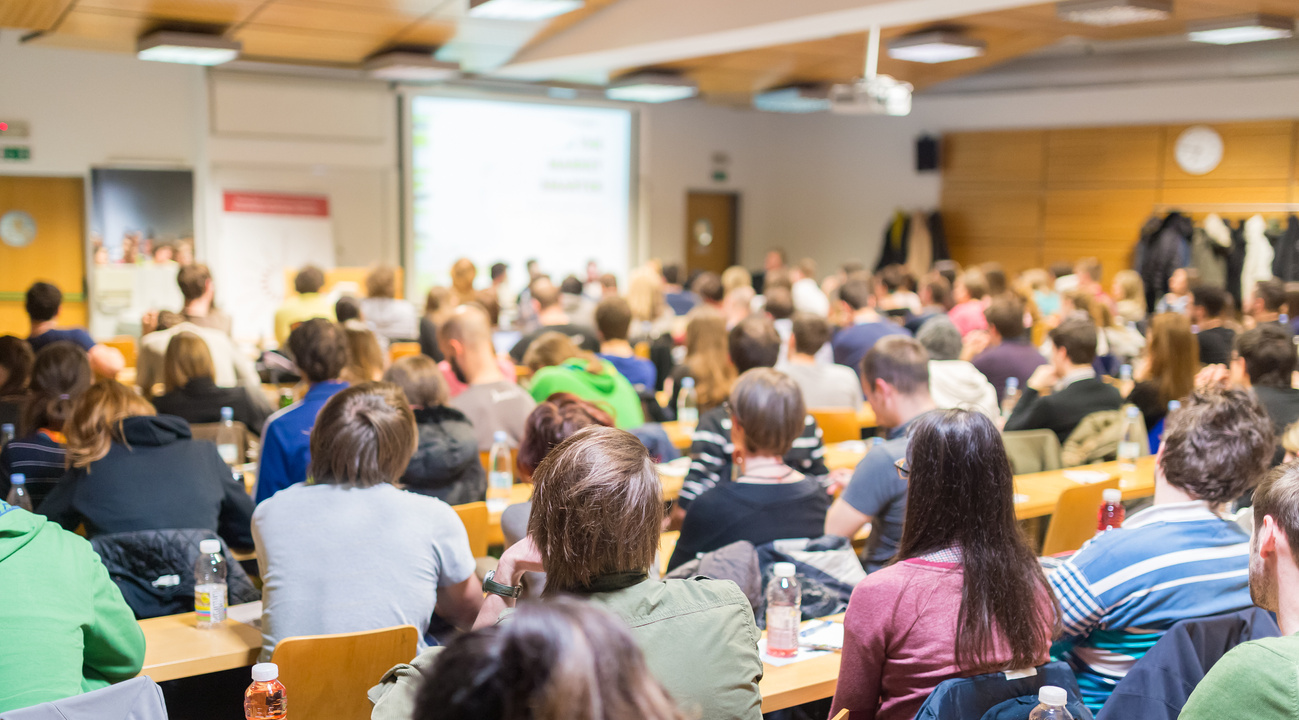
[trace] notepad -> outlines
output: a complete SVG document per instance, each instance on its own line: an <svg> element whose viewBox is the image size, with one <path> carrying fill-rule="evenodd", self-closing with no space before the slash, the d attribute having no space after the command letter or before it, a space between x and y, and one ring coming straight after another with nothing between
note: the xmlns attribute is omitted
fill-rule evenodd
<svg viewBox="0 0 1299 720"><path fill-rule="evenodd" d="M1066 470L1063 474L1069 480L1082 484L1093 484L1105 481L1111 478L1111 474L1106 472L1093 470Z"/></svg>
<svg viewBox="0 0 1299 720"><path fill-rule="evenodd" d="M260 623L263 607L261 600L254 602L234 605L227 608L227 618L235 621L256 627L260 627Z"/></svg>

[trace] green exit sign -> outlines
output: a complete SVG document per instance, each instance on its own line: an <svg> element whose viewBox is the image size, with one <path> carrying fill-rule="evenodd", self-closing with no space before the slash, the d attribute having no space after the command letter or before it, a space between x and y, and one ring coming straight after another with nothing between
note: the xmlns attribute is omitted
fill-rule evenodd
<svg viewBox="0 0 1299 720"><path fill-rule="evenodd" d="M6 161L26 161L30 160L30 148L23 146L8 146L3 148L3 159Z"/></svg>

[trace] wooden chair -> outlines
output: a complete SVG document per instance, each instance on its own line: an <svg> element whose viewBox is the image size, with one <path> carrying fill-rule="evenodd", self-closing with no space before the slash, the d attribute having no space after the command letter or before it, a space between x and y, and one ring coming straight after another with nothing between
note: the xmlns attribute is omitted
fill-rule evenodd
<svg viewBox="0 0 1299 720"><path fill-rule="evenodd" d="M137 364L137 346L135 337L127 335L119 335L102 342L102 345L116 349L122 354L126 368L135 368Z"/></svg>
<svg viewBox="0 0 1299 720"><path fill-rule="evenodd" d="M1002 436L1007 454L1011 462L1015 475L1055 470L1062 468L1061 448L1058 437L1054 431L1047 429L1002 432Z"/></svg>
<svg viewBox="0 0 1299 720"><path fill-rule="evenodd" d="M680 535L679 531L669 531L661 534L659 546L660 574L666 577L668 570L668 564L674 551Z"/></svg>
<svg viewBox="0 0 1299 720"><path fill-rule="evenodd" d="M816 421L822 432L824 444L828 445L851 440L860 440L862 436L860 423L857 410L849 408L818 408L807 410Z"/></svg>
<svg viewBox="0 0 1299 720"><path fill-rule="evenodd" d="M651 344L645 341L637 342L633 349L635 357L643 359L650 359L651 355Z"/></svg>
<svg viewBox="0 0 1299 720"><path fill-rule="evenodd" d="M395 665L410 662L417 653L418 630L410 624L362 632L285 638L276 645L271 661L279 667L279 677L291 702L293 716L315 720L369 720L373 706L366 695L369 688L377 684L384 674Z"/></svg>
<svg viewBox="0 0 1299 720"><path fill-rule="evenodd" d="M1041 554L1047 556L1076 550L1095 535L1099 510L1104 489L1119 488L1120 478L1114 476L1105 481L1068 488L1061 493L1050 521L1043 544Z"/></svg>
<svg viewBox="0 0 1299 720"><path fill-rule="evenodd" d="M453 507L467 531L471 551L476 559L487 556L490 515L486 503L481 501L459 505Z"/></svg>
<svg viewBox="0 0 1299 720"><path fill-rule="evenodd" d="M215 443L217 439L217 435L222 425L221 423L199 423L190 425L193 440L203 440ZM239 449L240 464L247 462L249 449L251 444L252 434L242 422L236 421L232 424L240 436Z"/></svg>
<svg viewBox="0 0 1299 720"><path fill-rule="evenodd" d="M404 357L419 355L422 351L419 342L396 342L389 345L389 362L393 363Z"/></svg>

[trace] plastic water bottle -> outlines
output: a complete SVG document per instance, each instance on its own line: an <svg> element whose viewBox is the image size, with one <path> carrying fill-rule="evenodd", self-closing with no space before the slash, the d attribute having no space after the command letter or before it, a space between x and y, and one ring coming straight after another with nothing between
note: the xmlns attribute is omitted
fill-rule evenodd
<svg viewBox="0 0 1299 720"><path fill-rule="evenodd" d="M7 445L15 439L15 426L11 423L0 424L0 449Z"/></svg>
<svg viewBox="0 0 1299 720"><path fill-rule="evenodd" d="M1178 400L1172 400L1168 401L1167 414L1170 415L1176 410L1179 410L1181 407L1181 402Z"/></svg>
<svg viewBox="0 0 1299 720"><path fill-rule="evenodd" d="M293 392L288 387L280 390L279 409L285 408L293 404L294 402Z"/></svg>
<svg viewBox="0 0 1299 720"><path fill-rule="evenodd" d="M486 501L490 512L501 512L510 504L512 488L514 483L513 470L507 432L497 431L494 435L494 441L489 453L489 474Z"/></svg>
<svg viewBox="0 0 1299 720"><path fill-rule="evenodd" d="M1119 385L1120 392L1125 396L1131 393L1134 387L1133 376L1133 367L1129 364L1125 364L1120 366Z"/></svg>
<svg viewBox="0 0 1299 720"><path fill-rule="evenodd" d="M1122 499L1121 489L1113 488L1103 490L1103 500L1098 513L1098 532L1103 532L1112 529L1121 527L1126 513L1121 503Z"/></svg>
<svg viewBox="0 0 1299 720"><path fill-rule="evenodd" d="M696 426L698 421L698 403L694 377L683 377L681 383L681 388L678 394L677 407L677 420L684 425Z"/></svg>
<svg viewBox="0 0 1299 720"><path fill-rule="evenodd" d="M221 407L221 424L216 433L216 443L219 454L224 462L231 467L243 464L240 454L241 445L239 433L233 424L233 409L229 407Z"/></svg>
<svg viewBox="0 0 1299 720"><path fill-rule="evenodd" d="M11 487L6 500L9 505L33 512L33 507L30 496L25 485L26 479L24 474L16 473L11 475L10 479Z"/></svg>
<svg viewBox="0 0 1299 720"><path fill-rule="evenodd" d="M1007 378L1001 406L1001 413L1003 418L1008 419L1013 412L1020 398L1019 380L1016 376Z"/></svg>
<svg viewBox="0 0 1299 720"><path fill-rule="evenodd" d="M766 596L767 602L766 616L767 638L767 653L774 657L785 658L794 656L798 653L799 633L801 618L801 589L796 576L796 569L794 563L776 563L773 568L774 575L767 588Z"/></svg>
<svg viewBox="0 0 1299 720"><path fill-rule="evenodd" d="M1030 712L1029 720L1074 720L1066 708L1067 696L1065 689L1055 686L1043 686L1038 693L1039 705Z"/></svg>
<svg viewBox="0 0 1299 720"><path fill-rule="evenodd" d="M208 539L200 542L200 554L195 563L195 598L196 626L201 629L209 629L223 623L226 617L227 597L226 575L227 569L220 541L216 539Z"/></svg>
<svg viewBox="0 0 1299 720"><path fill-rule="evenodd" d="M1125 414L1122 424L1117 456L1121 471L1136 471L1136 461L1140 453L1141 443L1143 439L1140 427L1138 426L1139 412L1137 407L1129 405L1125 410Z"/></svg>
<svg viewBox="0 0 1299 720"><path fill-rule="evenodd" d="M287 702L285 686L278 680L278 666L273 663L257 663L252 668L252 683L245 693L244 708L245 720L284 720L287 716Z"/></svg>

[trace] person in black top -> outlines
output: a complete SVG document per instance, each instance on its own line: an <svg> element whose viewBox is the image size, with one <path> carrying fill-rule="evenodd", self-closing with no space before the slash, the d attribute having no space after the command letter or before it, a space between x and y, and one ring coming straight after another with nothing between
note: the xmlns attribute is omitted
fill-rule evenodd
<svg viewBox="0 0 1299 720"><path fill-rule="evenodd" d="M1200 285L1192 290L1191 320L1198 327L1197 338L1199 345L1199 362L1204 365L1220 364L1225 365L1231 360L1232 350L1236 335L1235 331L1223 325L1223 315L1230 297L1223 289Z"/></svg>
<svg viewBox="0 0 1299 720"><path fill-rule="evenodd" d="M720 483L696 498L684 520L669 566L670 570L698 556L742 540L758 545L787 538L812 538L822 536L830 498L821 482L788 466L783 458L803 432L806 411L799 386L789 377L770 368L755 368L744 373L735 384L729 402L734 457L739 473L734 482Z"/></svg>
<svg viewBox="0 0 1299 720"><path fill-rule="evenodd" d="M71 531L83 524L89 538L102 534L167 529L203 529L216 532L232 548L252 548L250 522L254 506L242 483L235 480L213 443L193 440L188 425L182 418L165 415L154 416L154 407L128 387L112 380L99 380L84 393L66 426L69 472L36 511Z"/></svg>
<svg viewBox="0 0 1299 720"><path fill-rule="evenodd" d="M1281 438L1287 428L1299 420L1299 389L1292 388L1292 376L1299 361L1289 331L1275 324L1263 324L1236 337L1235 347L1237 356L1232 362L1231 373L1233 385L1251 387L1273 422L1276 438Z"/></svg>
<svg viewBox="0 0 1299 720"><path fill-rule="evenodd" d="M1184 314L1168 312L1152 316L1148 329L1146 353L1136 364L1134 376L1137 382L1124 402L1138 406L1143 415L1147 430L1154 431L1158 423L1165 418L1169 402L1187 397L1193 390L1198 367L1198 351L1195 335L1191 332L1189 319Z"/></svg>
<svg viewBox="0 0 1299 720"><path fill-rule="evenodd" d="M600 349L599 339L593 328L581 325L573 324L568 313L562 307L559 289L548 278L542 277L533 281L529 287L532 303L541 327L523 336L509 352L516 364L521 364L528 347L537 337L546 332L559 332L570 337L581 349L593 353L598 353Z"/></svg>
<svg viewBox="0 0 1299 720"><path fill-rule="evenodd" d="M1287 297L1284 283L1276 278L1257 282L1255 286L1251 305L1246 309L1255 322L1257 327L1265 325L1272 325L1283 328L1293 336L1293 332L1288 322L1282 322L1281 315L1286 311Z"/></svg>
<svg viewBox="0 0 1299 720"><path fill-rule="evenodd" d="M164 359L164 373L165 393L153 399L153 404L157 412L178 417L195 424L220 422L222 407L232 407L234 421L241 422L253 433L260 435L267 415L260 405L253 402L244 387L223 388L215 385L213 364L208 346L199 336L188 332L182 332L175 335L168 344Z"/></svg>
<svg viewBox="0 0 1299 720"><path fill-rule="evenodd" d="M37 355L33 367L18 437L0 451L0 498L6 497L10 488L10 475L17 472L24 475L33 506L38 507L66 473L63 429L81 395L90 387L93 378L87 353L71 342L61 341L45 346Z"/></svg>
<svg viewBox="0 0 1299 720"><path fill-rule="evenodd" d="M1122 403L1121 392L1099 379L1091 364L1096 357L1097 329L1090 319L1075 317L1066 320L1049 333L1054 348L1050 364L1039 367L1029 379L1028 386L1005 425L1004 431L1047 429L1054 431L1062 445L1081 420L1094 412L1119 409Z"/></svg>
<svg viewBox="0 0 1299 720"><path fill-rule="evenodd" d="M480 458L477 438L473 425L463 413L446 405L448 390L441 371L432 359L422 355L402 357L384 372L383 380L401 388L414 414L418 436L417 444L409 464L400 479L400 485L406 490L438 498L451 505L484 501L487 485L486 473Z"/></svg>
<svg viewBox="0 0 1299 720"><path fill-rule="evenodd" d="M10 335L0 336L0 424L13 424L17 428L22 411L23 400L29 380L34 360L34 354L29 344L23 339Z"/></svg>

